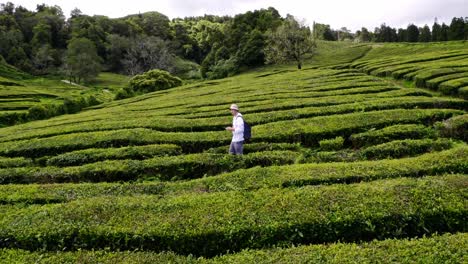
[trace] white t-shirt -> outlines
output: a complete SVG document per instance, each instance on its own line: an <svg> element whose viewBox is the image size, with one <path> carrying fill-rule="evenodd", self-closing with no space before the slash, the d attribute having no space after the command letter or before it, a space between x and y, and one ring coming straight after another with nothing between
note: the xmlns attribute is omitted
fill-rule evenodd
<svg viewBox="0 0 468 264"><path fill-rule="evenodd" d="M232 142L237 142L244 141L244 136L243 138L244 130L244 122L242 116L242 114L238 113L237 114L237 115L233 117L233 127L235 130L231 132L233 133Z"/></svg>

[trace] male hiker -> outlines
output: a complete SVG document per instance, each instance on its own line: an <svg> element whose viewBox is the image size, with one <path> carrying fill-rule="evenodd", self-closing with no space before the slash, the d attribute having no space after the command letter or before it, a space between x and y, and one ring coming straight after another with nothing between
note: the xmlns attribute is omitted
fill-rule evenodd
<svg viewBox="0 0 468 264"><path fill-rule="evenodd" d="M243 154L244 132L244 121L242 115L239 111L239 109L237 105L236 104L232 104L229 109L233 117L232 127L226 127L225 129L229 131L232 131L232 140L230 145L229 152L231 154L237 155L241 155Z"/></svg>

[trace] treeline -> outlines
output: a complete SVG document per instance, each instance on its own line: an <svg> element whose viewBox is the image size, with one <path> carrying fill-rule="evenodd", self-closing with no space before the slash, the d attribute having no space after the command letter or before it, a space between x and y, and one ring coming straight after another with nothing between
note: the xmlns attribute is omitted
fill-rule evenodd
<svg viewBox="0 0 468 264"><path fill-rule="evenodd" d="M170 20L167 16L157 12L149 12L113 19L103 16L89 16L74 8L67 20L59 6L37 5L35 12L9 2L0 6L0 54L8 63L33 74L57 74L73 76L70 80L79 82L93 77L92 71L97 73L101 70L123 73L133 75L145 72L151 69L161 69L185 78L217 78L236 73L241 69L264 64L265 58L263 51L266 41L265 33L275 29L285 21L274 8L262 9L230 17L226 16L222 17L209 15Z"/></svg>
<svg viewBox="0 0 468 264"><path fill-rule="evenodd" d="M354 33L353 33L345 27L337 30L331 29L329 25L321 24L314 24L314 34L316 38L324 40L337 41L350 40L360 42L432 42L458 40L468 40L468 17L459 17L461 18L454 17L449 26L444 23L440 24L436 20L431 28L427 25L420 27L410 23L406 28L392 28L384 23L380 27L376 27L373 32L364 27Z"/></svg>
<svg viewBox="0 0 468 264"><path fill-rule="evenodd" d="M311 53L316 44L310 39L389 42L394 41L438 41L468 39L468 19L454 18L449 26L435 22L431 31L428 26L419 28L412 24L406 29L394 29L384 24L372 32L364 28L352 34L348 29L332 30L329 25L314 23L312 31L289 15L285 18L281 17L276 9L272 8L250 11L233 17L206 15L202 17L189 17L170 20L167 16L157 12L147 12L114 19L99 15L91 16L85 15L78 9L72 10L68 20L59 6L37 5L36 10L32 11L9 2L0 6L0 63L4 61L34 75L49 74L64 75L74 82L85 82L94 78L102 70L132 75L140 74L153 69L161 69L183 78L220 78L233 75L245 69L270 63L277 63L294 59L300 69L303 55Z"/></svg>

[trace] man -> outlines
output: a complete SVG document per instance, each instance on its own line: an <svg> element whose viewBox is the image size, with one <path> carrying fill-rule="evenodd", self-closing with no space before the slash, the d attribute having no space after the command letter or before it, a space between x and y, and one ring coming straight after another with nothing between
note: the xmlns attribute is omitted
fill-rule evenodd
<svg viewBox="0 0 468 264"><path fill-rule="evenodd" d="M232 127L226 127L225 129L229 131L232 131L232 135L233 135L229 150L230 155L231 154L238 155L242 155L243 153L244 133L244 121L237 105L236 104L232 104L229 108L233 117Z"/></svg>

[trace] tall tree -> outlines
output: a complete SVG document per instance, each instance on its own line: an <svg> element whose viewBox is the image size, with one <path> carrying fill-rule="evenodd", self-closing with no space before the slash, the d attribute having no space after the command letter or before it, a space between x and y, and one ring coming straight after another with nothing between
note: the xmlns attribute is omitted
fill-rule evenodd
<svg viewBox="0 0 468 264"><path fill-rule="evenodd" d="M409 24L407 28L407 41L410 42L418 42L419 38L419 31L418 27L413 24Z"/></svg>
<svg viewBox="0 0 468 264"><path fill-rule="evenodd" d="M440 41L447 41L448 39L449 30L449 26L444 23L442 23L440 37Z"/></svg>
<svg viewBox="0 0 468 264"><path fill-rule="evenodd" d="M360 41L365 42L369 42L371 40L371 36L370 33L367 28L363 27L362 26L360 33L357 37L358 37Z"/></svg>
<svg viewBox="0 0 468 264"><path fill-rule="evenodd" d="M88 81L92 79L98 75L101 69L101 64L100 66L101 59L97 53L96 47L92 41L86 38L75 38L70 41L67 52L65 67L65 71L69 77L71 81L78 83L82 81Z"/></svg>
<svg viewBox="0 0 468 264"><path fill-rule="evenodd" d="M146 13L128 16L126 19L138 25L142 30L145 35L151 36L158 37L162 39L169 39L170 35L170 28L169 21L168 17L160 13L156 12L146 12Z"/></svg>
<svg viewBox="0 0 468 264"><path fill-rule="evenodd" d="M337 39L340 41L347 40L352 40L354 39L354 35L352 34L350 30L349 30L345 27L341 27L341 28L337 30L338 35Z"/></svg>
<svg viewBox="0 0 468 264"><path fill-rule="evenodd" d="M465 17L465 30L464 28L465 38L463 39L468 40L468 17Z"/></svg>
<svg viewBox="0 0 468 264"><path fill-rule="evenodd" d="M121 62L126 72L131 75L139 74L154 69L160 69L171 72L174 72L174 56L169 49L169 42L157 37L151 37L143 36L133 40L125 51L126 54Z"/></svg>
<svg viewBox="0 0 468 264"><path fill-rule="evenodd" d="M46 73L49 67L53 65L54 61L54 51L49 44L45 44L38 48L37 50L32 60L32 61L37 73Z"/></svg>
<svg viewBox="0 0 468 264"><path fill-rule="evenodd" d="M432 27L432 35L431 40L434 41L440 41L442 40L441 31L442 27L441 29L440 23L439 25L436 19Z"/></svg>
<svg viewBox="0 0 468 264"><path fill-rule="evenodd" d="M277 30L270 32L267 36L267 45L265 49L265 55L267 63L276 63L285 62L293 59L297 64L298 69L301 69L303 61L306 55L311 54L314 50L316 46L315 41L312 37L310 29L303 24L298 22L295 18L290 15L289 14L281 26L278 27Z"/></svg>
<svg viewBox="0 0 468 264"><path fill-rule="evenodd" d="M462 17L458 18L454 17L451 22L448 34L448 40L463 40L465 36L465 22L463 18Z"/></svg>
<svg viewBox="0 0 468 264"><path fill-rule="evenodd" d="M85 38L92 41L96 47L98 54L103 58L105 58L106 52L106 32L97 21L100 16L95 16L91 17L86 15L81 15L71 18L69 21L71 29L71 37L76 39L77 38Z"/></svg>
<svg viewBox="0 0 468 264"><path fill-rule="evenodd" d="M315 39L324 40L334 41L337 40L337 37L333 31L330 27L330 25L322 24L318 23L314 23L314 29L313 27L314 33L314 37Z"/></svg>
<svg viewBox="0 0 468 264"><path fill-rule="evenodd" d="M397 41L398 37L397 36L396 30L388 26L387 27L385 23L383 24L382 24L380 28L375 28L374 34L376 39L375 40L379 42L393 42Z"/></svg>
<svg viewBox="0 0 468 264"><path fill-rule="evenodd" d="M420 29L419 42L430 42L432 37L431 36L431 32L429 27L427 26L429 25L425 25L424 27Z"/></svg>
<svg viewBox="0 0 468 264"><path fill-rule="evenodd" d="M129 38L116 34L111 34L107 36L107 41L108 43L106 51L107 54L106 65L109 70L113 72L124 72L125 70L123 67L122 60L126 54L126 53L130 48L132 42Z"/></svg>
<svg viewBox="0 0 468 264"><path fill-rule="evenodd" d="M407 34L407 30L402 28L399 28L397 34L398 43L399 42L406 42L408 39Z"/></svg>

